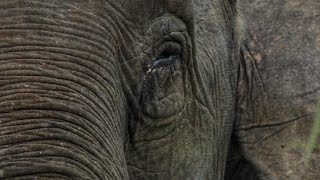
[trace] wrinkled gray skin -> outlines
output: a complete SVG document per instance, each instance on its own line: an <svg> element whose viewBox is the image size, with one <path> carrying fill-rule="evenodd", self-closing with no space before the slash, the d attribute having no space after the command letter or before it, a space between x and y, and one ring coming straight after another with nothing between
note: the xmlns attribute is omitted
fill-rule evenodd
<svg viewBox="0 0 320 180"><path fill-rule="evenodd" d="M319 3L315 0L306 1L301 5L295 0L270 1L244 0L240 6L243 16L241 21L233 0L170 0L166 1L150 0L107 0L103 1L45 0L2 0L0 7L0 179L138 179L265 179L316 179L319 168L319 154L313 154L310 168L305 171L301 164L301 158L308 135L320 84L319 75L319 21L315 21L319 16ZM240 44L240 33L244 39Z"/></svg>
<svg viewBox="0 0 320 180"><path fill-rule="evenodd" d="M239 96L237 118L234 129L226 174L226 179L280 179L297 180L306 179L314 180L320 178L320 137L318 137L316 148L311 157L309 167L304 164L305 147L308 141L317 102L320 98L320 0L308 0L304 1L298 0L242 0L240 7L245 24L244 39L242 46L242 55L238 94Z"/></svg>
<svg viewBox="0 0 320 180"><path fill-rule="evenodd" d="M86 1L64 0L1 0L0 5L0 174L0 179L113 179L194 179L223 179L228 147L235 115L236 91L239 66L239 34L237 30L237 14L234 1L216 0L193 1L179 0L160 1L156 0L96 0ZM147 71L158 57L169 57L173 55L178 57L168 66Z"/></svg>

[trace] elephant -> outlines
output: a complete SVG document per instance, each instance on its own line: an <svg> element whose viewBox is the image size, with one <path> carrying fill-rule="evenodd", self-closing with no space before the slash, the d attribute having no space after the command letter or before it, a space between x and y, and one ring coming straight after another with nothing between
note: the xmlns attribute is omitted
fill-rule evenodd
<svg viewBox="0 0 320 180"><path fill-rule="evenodd" d="M262 2L255 0L204 0L200 1L190 0L86 0L2 0L0 6L0 179L105 179L109 180L196 179L278 179L303 175L297 160L301 157L301 146L294 146L306 140L319 88L319 61L315 58L319 54L319 41L312 39L317 33L318 22L313 22L314 28L305 29L313 18L299 9L292 11L298 0L269 0ZM288 35L288 27L281 28L282 22L295 21L300 12L307 21L299 21ZM317 177L316 155L312 158L313 168L307 170L311 177ZM306 4L317 12L317 0L307 0ZM282 10L291 10L290 18L281 14ZM277 49L269 48L270 43L278 43ZM269 15L265 21L265 12Z"/></svg>
<svg viewBox="0 0 320 180"><path fill-rule="evenodd" d="M78 0L1 0L0 5L0 125L0 179L108 179L112 180L137 179L223 179L228 150L235 114L240 46L240 21L235 0L206 0L202 1L182 0L159 1L155 0Z"/></svg>
<svg viewBox="0 0 320 180"><path fill-rule="evenodd" d="M243 0L240 4L240 10L245 26L243 41L241 47L241 63L239 79L237 115L232 137L227 166L226 179L243 179L247 180L254 179L289 179L295 180L306 179L314 180L320 177L319 151L320 137L318 137L316 147L310 158L309 164L305 163L306 149L317 105L320 99L320 23L319 19L320 9L320 2L316 0L301 1L297 0Z"/></svg>

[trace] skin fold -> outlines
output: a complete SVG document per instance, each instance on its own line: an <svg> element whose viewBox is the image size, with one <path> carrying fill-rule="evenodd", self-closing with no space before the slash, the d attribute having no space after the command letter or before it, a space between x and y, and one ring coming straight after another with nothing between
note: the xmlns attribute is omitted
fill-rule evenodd
<svg viewBox="0 0 320 180"><path fill-rule="evenodd" d="M319 21L313 21L319 14L319 3L315 0L308 0L301 4L296 0L269 0L262 2L255 0L245 0L240 3L233 0L147 0L1 0L0 5L0 179L44 179L163 180L282 179L316 179L319 175L319 153L313 153L310 167L302 166L303 144L307 141L317 98L319 94L319 53Z"/></svg>
<svg viewBox="0 0 320 180"><path fill-rule="evenodd" d="M6 0L0 2L0 179L153 179L223 179L229 142L235 117L236 89L238 76L240 39L237 29L237 15L236 4L233 0L227 1L218 0L192 1L172 0L168 1L122 0L94 0L88 1L58 0ZM161 62L166 62L166 66L151 66ZM176 57L175 61L167 61L171 57Z"/></svg>

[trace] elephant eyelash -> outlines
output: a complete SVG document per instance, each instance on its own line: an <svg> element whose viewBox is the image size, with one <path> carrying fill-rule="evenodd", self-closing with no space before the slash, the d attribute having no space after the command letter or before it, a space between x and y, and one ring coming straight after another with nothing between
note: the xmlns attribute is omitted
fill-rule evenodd
<svg viewBox="0 0 320 180"><path fill-rule="evenodd" d="M169 42L165 42L159 49L159 53L155 53L158 54L151 62L152 62L148 67L147 75L154 71L154 70L166 68L175 65L181 54L181 46L179 43L172 41L167 41Z"/></svg>
<svg viewBox="0 0 320 180"><path fill-rule="evenodd" d="M173 55L169 56L160 56L154 60L152 65L149 66L149 71L148 69L147 74L158 68L165 68L170 66L176 63L176 62L178 58L178 56L176 55Z"/></svg>

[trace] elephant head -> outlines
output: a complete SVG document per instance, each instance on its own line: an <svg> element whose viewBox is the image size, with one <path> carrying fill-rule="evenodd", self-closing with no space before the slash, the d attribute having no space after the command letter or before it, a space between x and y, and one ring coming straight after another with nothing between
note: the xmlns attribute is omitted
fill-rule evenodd
<svg viewBox="0 0 320 180"><path fill-rule="evenodd" d="M5 0L0 2L0 162L0 179L64 179L68 178L85 179L223 179L228 147L235 115L236 93L239 65L240 24L235 0L206 0L202 1L182 0L159 1L155 0L92 0L84 1L62 0Z"/></svg>

